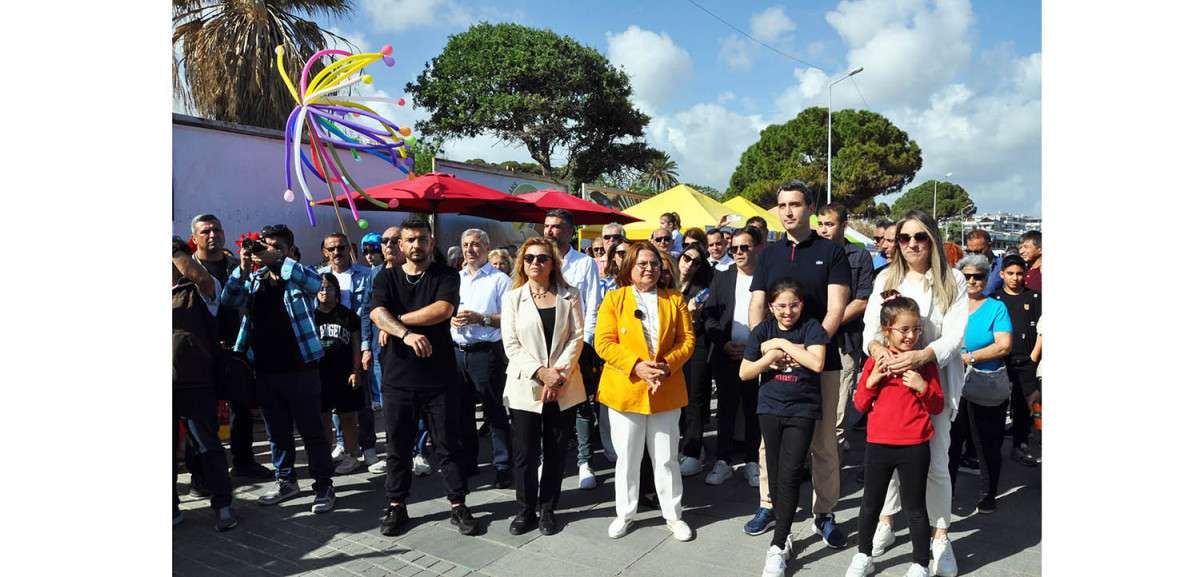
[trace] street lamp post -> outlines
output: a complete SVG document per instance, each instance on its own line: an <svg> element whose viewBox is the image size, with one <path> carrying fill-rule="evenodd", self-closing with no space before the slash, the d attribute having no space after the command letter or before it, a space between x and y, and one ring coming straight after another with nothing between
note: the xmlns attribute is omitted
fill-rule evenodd
<svg viewBox="0 0 1200 577"><path fill-rule="evenodd" d="M832 165L832 89L834 85L855 75L863 71L863 66L851 71L844 76L832 82L828 86L827 131L827 205L832 203L831 197L832 185L831 169Z"/></svg>
<svg viewBox="0 0 1200 577"><path fill-rule="evenodd" d="M932 217L939 229L941 228L937 221L936 212L937 190L938 181L935 178L934 182L933 201L933 212ZM952 172L945 173L945 178L948 179L952 176Z"/></svg>

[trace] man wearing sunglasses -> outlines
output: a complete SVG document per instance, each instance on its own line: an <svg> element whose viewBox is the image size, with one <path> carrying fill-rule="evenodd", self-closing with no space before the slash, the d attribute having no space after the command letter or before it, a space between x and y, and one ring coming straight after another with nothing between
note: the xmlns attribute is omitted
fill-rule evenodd
<svg viewBox="0 0 1200 577"><path fill-rule="evenodd" d="M678 258L679 252L674 249L675 244L675 240L670 229L666 228L658 228L651 235L650 240L657 248L665 253L670 255L675 258Z"/></svg>
<svg viewBox="0 0 1200 577"><path fill-rule="evenodd" d="M828 335L837 335L850 297L851 270L843 247L820 236L810 228L810 217L815 209L816 195L810 186L799 180L784 182L777 194L777 204L780 220L786 232L785 238L768 246L762 254L751 285L752 297L749 314L751 329L768 317L766 307L766 290L778 280L789 277L800 285L804 300L802 316L819 321ZM846 538L836 525L833 512L840 495L840 458L835 431L841 362L837 347L827 347L820 379L822 415L816 426L811 443L814 528L828 547L840 549L846 546Z"/></svg>
<svg viewBox="0 0 1200 577"><path fill-rule="evenodd" d="M338 231L326 236L322 243L322 252L327 264L317 269L318 274L331 273L336 277L341 288L340 303L346 303L348 308L357 314L361 322L359 350L363 369L368 370L373 359L370 338L370 319L366 307L370 294L370 285L374 276L370 268L351 259L352 244L346 236ZM364 464L369 467L378 461L375 444L376 435L373 411L369 403L358 411L359 424L358 445L361 449ZM334 418L339 442L331 455L335 462L347 460L357 462L357 455L345 455L340 421L335 413ZM357 467L340 462L337 470L341 475L352 471Z"/></svg>
<svg viewBox="0 0 1200 577"><path fill-rule="evenodd" d="M709 263L717 272L727 270L733 263L733 257L727 253L728 244L721 229L713 229L708 232L706 236L707 250Z"/></svg>
<svg viewBox="0 0 1200 577"><path fill-rule="evenodd" d="M974 229L966 234L966 242L965 253L982 255L990 263L990 270L983 294L987 296L992 296L1002 287L1003 283L1001 276L1001 260L992 251L990 233L980 229Z"/></svg>
<svg viewBox="0 0 1200 577"><path fill-rule="evenodd" d="M320 412L321 385L317 365L324 353L313 318L315 298L322 284L319 273L286 255L294 254L294 235L284 224L263 227L258 242L242 242L239 267L232 272L222 293L221 304L246 308L234 349L239 352L250 351L254 366L256 391L264 414L276 477L276 487L258 498L260 505L274 505L300 495L295 464L296 453L293 429L298 430L303 440L315 495L311 509L314 514L332 511L336 500L331 480L334 468Z"/></svg>
<svg viewBox="0 0 1200 577"><path fill-rule="evenodd" d="M601 244L599 248L603 252L595 258L598 272L602 276L607 267L609 260L615 258L613 254L616 246L624 239L625 235L624 227L618 223L614 222L605 225L602 230Z"/></svg>
<svg viewBox="0 0 1200 577"><path fill-rule="evenodd" d="M896 227L895 223L886 219L882 219L876 222L874 241L876 246L877 252L873 257L873 266L876 273L886 267L891 261L894 255Z"/></svg>

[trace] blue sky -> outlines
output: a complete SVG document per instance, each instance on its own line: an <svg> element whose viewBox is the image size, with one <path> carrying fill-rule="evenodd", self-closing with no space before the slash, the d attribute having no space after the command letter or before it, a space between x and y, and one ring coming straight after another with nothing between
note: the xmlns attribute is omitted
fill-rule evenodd
<svg viewBox="0 0 1200 577"><path fill-rule="evenodd" d="M805 62L797 62L759 46L685 0L588 2L525 0L504 1L446 0L358 0L355 17L322 23L371 51L388 42L396 47L396 67L372 66L376 92L402 97L404 85L441 51L448 37L479 21L507 21L553 30L596 48L631 75L635 103L652 117L646 141L667 152L680 164L680 179L725 189L740 155L766 125L786 121L810 105L825 106L827 80L859 65L865 71L834 88L834 108L867 108L886 116L916 139L924 151L924 166L912 185L948 172L972 194L981 209L1041 213L1041 4L1037 2L970 2L966 0L856 0L809 2L751 1L736 3L696 0L699 4L762 41ZM486 136L447 143L444 156L455 159L528 160L528 153ZM385 107L381 112L405 124L426 116L410 106L400 109Z"/></svg>

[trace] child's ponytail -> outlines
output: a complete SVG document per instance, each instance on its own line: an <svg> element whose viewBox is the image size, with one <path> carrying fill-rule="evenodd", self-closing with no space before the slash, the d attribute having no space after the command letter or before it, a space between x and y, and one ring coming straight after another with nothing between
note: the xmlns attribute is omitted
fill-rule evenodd
<svg viewBox="0 0 1200 577"><path fill-rule="evenodd" d="M883 301L880 311L880 327L886 327L890 326L898 315L904 312L911 312L919 317L920 313L919 306L916 301L908 297L903 296L898 290L892 289L882 292L880 295Z"/></svg>

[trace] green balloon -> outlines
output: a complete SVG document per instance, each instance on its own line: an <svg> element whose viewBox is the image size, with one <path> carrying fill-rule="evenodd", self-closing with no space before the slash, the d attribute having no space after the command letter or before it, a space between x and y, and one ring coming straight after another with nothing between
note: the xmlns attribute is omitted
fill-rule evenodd
<svg viewBox="0 0 1200 577"><path fill-rule="evenodd" d="M417 141L417 140L416 136L412 135L411 135L406 138L405 139L404 143L410 147L416 146L415 145Z"/></svg>
<svg viewBox="0 0 1200 577"><path fill-rule="evenodd" d="M369 225L368 221L364 218L360 218L357 222L358 227L363 230L367 229Z"/></svg>

